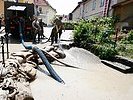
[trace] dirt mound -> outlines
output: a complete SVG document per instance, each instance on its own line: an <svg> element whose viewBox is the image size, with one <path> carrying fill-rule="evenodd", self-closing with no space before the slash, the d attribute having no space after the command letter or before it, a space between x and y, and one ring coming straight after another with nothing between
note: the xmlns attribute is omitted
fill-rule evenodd
<svg viewBox="0 0 133 100"><path fill-rule="evenodd" d="M100 59L96 56L90 52L84 49L75 47L73 48L72 48L69 50L64 51L66 55L66 58L62 60L65 62L74 66L82 68L81 67L84 69L88 69L89 67L89 65L94 64L99 64L100 63Z"/></svg>

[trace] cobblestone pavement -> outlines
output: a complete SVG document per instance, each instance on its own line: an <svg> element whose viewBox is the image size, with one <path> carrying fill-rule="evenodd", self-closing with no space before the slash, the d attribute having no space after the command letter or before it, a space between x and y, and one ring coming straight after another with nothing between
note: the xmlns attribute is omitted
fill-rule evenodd
<svg viewBox="0 0 133 100"><path fill-rule="evenodd" d="M59 63L55 62L52 63L52 66L61 78L64 80L65 84L62 84L50 77L48 72L44 65L41 65L37 73L36 79L32 82L31 83L31 88L33 96L36 100L132 100L133 98L133 94L132 96L133 90L133 74L125 74L115 70L101 63L100 59L95 56L91 53L81 48L75 48L77 47L66 50L63 51L66 53L66 58L61 60L71 65L78 67L82 68L81 69L71 68L65 66ZM11 44L9 44L9 45L10 52L21 51L19 50L24 50L24 47L22 45L14 43ZM49 43L45 44L40 44L34 45L41 48L45 46L51 44ZM49 36L50 28L46 28L45 31L47 34L47 36ZM68 34L67 39L69 35L67 30L63 35ZM31 44L31 42L26 42L27 44ZM64 37L66 40L65 36Z"/></svg>

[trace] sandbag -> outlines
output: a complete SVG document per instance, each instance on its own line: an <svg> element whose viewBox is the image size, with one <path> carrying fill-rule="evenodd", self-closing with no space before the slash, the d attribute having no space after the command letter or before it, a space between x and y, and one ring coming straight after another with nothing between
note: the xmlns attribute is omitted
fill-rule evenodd
<svg viewBox="0 0 133 100"><path fill-rule="evenodd" d="M34 67L36 66L30 63L26 63L25 67L24 68L25 73L26 71L27 77L28 75L31 80L35 79L35 78L37 71Z"/></svg>
<svg viewBox="0 0 133 100"><path fill-rule="evenodd" d="M16 83L17 89L17 91L19 91L17 95L15 95L15 100L34 100L34 99L31 92L30 85L28 82L23 83L19 82Z"/></svg>

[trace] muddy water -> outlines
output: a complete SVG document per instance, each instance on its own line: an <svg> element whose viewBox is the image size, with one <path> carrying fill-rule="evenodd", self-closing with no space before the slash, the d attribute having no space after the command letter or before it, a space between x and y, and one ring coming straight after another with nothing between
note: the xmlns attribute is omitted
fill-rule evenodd
<svg viewBox="0 0 133 100"><path fill-rule="evenodd" d="M42 70L37 72L37 76L36 80L31 83L31 87L33 96L34 96L35 100L132 100L133 98L133 94L132 96L133 90L133 74L124 74L108 67L104 65L99 61L101 60L89 52L85 50L77 48L72 48L69 50L65 50L66 55L67 55L65 59L61 60L72 65L82 68L83 69L70 68L55 62L52 65L53 67L59 75L65 82L65 84L61 84L56 81L50 77L46 70L44 66L39 67L43 69Z"/></svg>

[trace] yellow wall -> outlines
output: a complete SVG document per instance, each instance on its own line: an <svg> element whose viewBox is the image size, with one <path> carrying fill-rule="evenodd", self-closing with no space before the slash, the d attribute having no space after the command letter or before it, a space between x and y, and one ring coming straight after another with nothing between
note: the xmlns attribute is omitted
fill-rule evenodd
<svg viewBox="0 0 133 100"><path fill-rule="evenodd" d="M24 2L33 3L33 0L17 0L21 3L26 3Z"/></svg>
<svg viewBox="0 0 133 100"><path fill-rule="evenodd" d="M23 3L26 1L24 0L18 0L18 2Z"/></svg>
<svg viewBox="0 0 133 100"><path fill-rule="evenodd" d="M29 3L34 3L34 0L28 0Z"/></svg>
<svg viewBox="0 0 133 100"><path fill-rule="evenodd" d="M4 13L4 1L2 0L0 0L0 18L2 14L3 17ZM34 0L19 0L19 2L24 3L27 1L29 2L27 3L33 3Z"/></svg>
<svg viewBox="0 0 133 100"><path fill-rule="evenodd" d="M0 18L3 13L4 15L4 2L1 0L0 1Z"/></svg>
<svg viewBox="0 0 133 100"><path fill-rule="evenodd" d="M133 14L133 10L132 12L133 6L132 7L133 3L132 1L131 3L130 3L116 7L114 10L114 14L115 16L119 16L120 20L120 22L127 23L128 23L129 26L133 26L133 19L132 21Z"/></svg>
<svg viewBox="0 0 133 100"><path fill-rule="evenodd" d="M132 7L133 3L129 3L129 4L121 6L119 6L116 8L115 9L114 15L118 15L120 17L120 21L124 21L123 20L128 18L133 17L133 10L132 12L133 6ZM129 22L129 23L133 23L133 22Z"/></svg>

